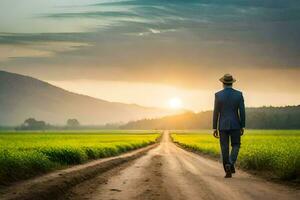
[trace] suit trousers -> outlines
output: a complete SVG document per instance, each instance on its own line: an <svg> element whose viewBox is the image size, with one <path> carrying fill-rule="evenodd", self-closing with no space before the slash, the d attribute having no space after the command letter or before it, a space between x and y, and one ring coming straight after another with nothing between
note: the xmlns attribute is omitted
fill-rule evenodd
<svg viewBox="0 0 300 200"><path fill-rule="evenodd" d="M234 165L237 159L240 147L241 141L241 131L239 130L220 130L220 143L222 155L222 157L224 169L225 171L225 165L227 164ZM231 152L229 150L230 142L231 144Z"/></svg>

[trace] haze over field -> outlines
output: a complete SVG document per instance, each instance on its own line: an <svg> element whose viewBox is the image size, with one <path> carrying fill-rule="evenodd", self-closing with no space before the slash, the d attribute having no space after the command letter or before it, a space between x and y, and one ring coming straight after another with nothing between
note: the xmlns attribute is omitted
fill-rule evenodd
<svg viewBox="0 0 300 200"><path fill-rule="evenodd" d="M85 95L81 95L64 90L42 81L29 77L7 72L0 71L0 108L1 112L0 117L0 125L20 125L26 119L33 117L39 120L44 120L48 123L59 125L65 125L68 119L76 118L78 120L84 125L102 125L106 123L122 123L143 118L150 118L174 114L181 111L179 110L164 109L149 107L144 107L133 104L127 104L107 101L90 97Z"/></svg>
<svg viewBox="0 0 300 200"><path fill-rule="evenodd" d="M0 0L0 69L32 76L72 91L111 101L140 104L145 106L170 107L174 98L180 99L183 107L197 111L211 109L214 91L219 90L218 78L229 71L238 78L237 88L244 91L247 106L277 105L298 105L300 101L299 80L300 70L300 2L296 0L141 0L31 0L24 1L12 0Z"/></svg>

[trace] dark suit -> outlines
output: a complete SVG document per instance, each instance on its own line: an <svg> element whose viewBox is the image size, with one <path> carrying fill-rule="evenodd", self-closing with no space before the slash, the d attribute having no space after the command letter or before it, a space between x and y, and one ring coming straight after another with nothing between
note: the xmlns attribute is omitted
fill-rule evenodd
<svg viewBox="0 0 300 200"><path fill-rule="evenodd" d="M228 87L220 91L215 94L215 102L213 116L213 128L219 130L220 134L220 143L222 152L223 164L230 164L234 165L236 161L238 154L240 146L240 130L245 127L245 109L243 96L241 92L234 89L230 87ZM229 154L229 140L231 140L231 144L232 148L230 156Z"/></svg>

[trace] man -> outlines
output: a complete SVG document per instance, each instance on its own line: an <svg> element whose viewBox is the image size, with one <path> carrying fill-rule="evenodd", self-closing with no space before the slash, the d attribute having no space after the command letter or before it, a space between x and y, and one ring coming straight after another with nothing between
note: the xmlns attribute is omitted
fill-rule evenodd
<svg viewBox="0 0 300 200"><path fill-rule="evenodd" d="M223 84L224 89L220 91L215 94L215 99L213 117L213 134L215 138L220 138L220 143L222 154L223 164L225 172L226 173L225 178L231 178L233 173L235 173L235 169L234 165L237 159L239 151L241 135L243 135L244 131L245 123L245 110L244 101L243 97L242 92L236 90L232 88L232 84L236 81L230 74L225 74L220 80ZM229 156L229 140L231 143L232 148Z"/></svg>

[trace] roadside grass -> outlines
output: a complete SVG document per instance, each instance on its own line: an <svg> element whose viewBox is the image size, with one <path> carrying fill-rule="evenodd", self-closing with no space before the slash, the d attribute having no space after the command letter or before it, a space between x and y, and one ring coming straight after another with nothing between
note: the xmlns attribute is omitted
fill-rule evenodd
<svg viewBox="0 0 300 200"><path fill-rule="evenodd" d="M238 164L242 169L253 170L271 173L273 176L282 180L294 180L299 182L300 176L300 130L246 130L244 136L242 136L242 143L238 160ZM171 135L174 142L177 143L185 148L204 153L216 157L220 157L220 149L219 140L215 139L209 131L203 131L196 132L178 132Z"/></svg>
<svg viewBox="0 0 300 200"><path fill-rule="evenodd" d="M5 185L19 180L23 180L41 174L70 165L80 164L92 159L102 158L119 155L119 154L155 143L156 139L161 135L157 132L145 131L140 132L138 131L119 131L106 131L80 132L76 131L56 132L31 132L28 131L24 132L0 132L0 184Z"/></svg>

